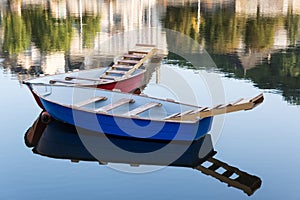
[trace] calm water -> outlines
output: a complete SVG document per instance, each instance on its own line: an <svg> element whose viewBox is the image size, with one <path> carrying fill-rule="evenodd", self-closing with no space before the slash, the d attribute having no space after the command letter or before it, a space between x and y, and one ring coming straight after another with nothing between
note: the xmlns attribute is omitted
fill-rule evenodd
<svg viewBox="0 0 300 200"><path fill-rule="evenodd" d="M80 1L36 1L0 1L0 85L1 90L0 175L0 199L125 199L292 199L300 199L298 180L300 176L299 133L300 103L300 4L296 1L280 1L262 0L259 5L242 0L230 1L152 1ZM212 133L217 158L248 173L260 177L263 185L250 197L241 191L190 168L168 167L146 173L132 173L156 168L151 166L131 167L127 164L120 164L113 167L100 165L96 162L85 162L73 163L66 159L55 159L35 154L25 144L23 138L26 131L33 123L41 111L34 101L28 89L21 84L24 78L45 74L52 74L77 69L87 69L110 63L116 56L126 52L134 43L152 43L170 51L157 68L149 68L145 78L146 85L144 93L154 96L178 98L184 102L207 105L254 95L263 92L265 97L265 103L251 111L234 113L216 119L213 126L217 127L218 133ZM200 52L197 45L185 46L192 39L201 45ZM124 165L128 173L114 169ZM176 36L181 33L179 41L170 30L177 31ZM196 100L192 102L189 97L191 91ZM215 95L221 99L210 100Z"/></svg>

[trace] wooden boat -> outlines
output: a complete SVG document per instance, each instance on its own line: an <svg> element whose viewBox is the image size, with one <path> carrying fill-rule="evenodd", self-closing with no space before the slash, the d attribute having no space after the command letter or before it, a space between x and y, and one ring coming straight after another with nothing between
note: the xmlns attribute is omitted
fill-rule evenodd
<svg viewBox="0 0 300 200"><path fill-rule="evenodd" d="M31 91L31 85L40 83L58 85L70 85L74 86L78 85L88 87L96 87L109 90L119 90L123 92L133 92L142 86L144 72L146 71L139 68L144 62L150 58L156 53L157 49L153 45L137 44L135 48L131 50L126 54L122 55L119 60L118 60L110 66L105 68L100 68L60 74L46 76L27 80L23 81L24 84L28 85ZM41 108L43 108L39 99L35 96L36 101Z"/></svg>
<svg viewBox="0 0 300 200"><path fill-rule="evenodd" d="M111 136L108 141L105 134L86 130L78 130L78 127L55 120L53 120L47 124L43 123L41 119L42 113L41 113L32 126L27 131L24 137L25 144L29 147L35 147L35 152L39 152L41 154L59 158L69 158L73 160L82 160L93 161L110 162L114 160L119 163L128 161L130 160L132 164L145 164L168 165L174 162L179 166L189 166L193 167L198 166L201 161L209 155L214 153L210 134L207 134L200 139L192 143L182 142L174 142L172 143L160 141L133 140L131 139ZM144 153L155 153L159 154L155 158L151 156L147 157ZM167 148L159 153L155 152L163 148ZM183 158L182 154L185 154L186 159ZM38 140L34 140L31 138L38 138ZM87 148L91 148L89 152Z"/></svg>
<svg viewBox="0 0 300 200"><path fill-rule="evenodd" d="M211 108L194 106L171 101L115 91L104 90L95 88L46 85L33 85L33 91L39 98L46 111L55 119L93 131L100 132L110 135L114 135L135 138L143 138L159 140L169 140L191 141L199 139L203 136L210 130L212 121L214 115L243 110L249 110L261 103L264 99L262 94L250 99L241 99L238 101L224 105L219 105Z"/></svg>

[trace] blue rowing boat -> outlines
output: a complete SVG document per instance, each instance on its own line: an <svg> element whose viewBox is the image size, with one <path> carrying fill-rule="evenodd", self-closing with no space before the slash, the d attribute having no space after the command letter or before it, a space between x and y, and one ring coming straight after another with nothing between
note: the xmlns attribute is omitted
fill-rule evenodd
<svg viewBox="0 0 300 200"><path fill-rule="evenodd" d="M207 134L200 139L194 142L172 142L135 140L122 137L116 137L114 136L106 138L108 136L101 133L89 131L85 129L79 131L77 127L56 120L52 120L51 123L45 124L41 120L41 114L27 131L24 137L25 143L28 147L34 147L33 152L55 158L60 158L74 160L97 161L101 163L106 163L110 162L117 163L143 164L158 165L168 165L179 166L196 167L208 157L215 154L210 134ZM38 137L38 140L34 141L31 139Z"/></svg>
<svg viewBox="0 0 300 200"><path fill-rule="evenodd" d="M199 139L210 131L211 126L214 115L243 110L248 110L253 108L263 101L263 96L262 94L250 99L241 99L235 102L224 105L220 105L210 108L184 104L177 102L138 95L94 88L47 85L43 84L36 84L32 86L34 94L39 97L46 111L54 118L63 122L86 129L111 135L121 136L135 138L157 140L166 140L191 141Z"/></svg>

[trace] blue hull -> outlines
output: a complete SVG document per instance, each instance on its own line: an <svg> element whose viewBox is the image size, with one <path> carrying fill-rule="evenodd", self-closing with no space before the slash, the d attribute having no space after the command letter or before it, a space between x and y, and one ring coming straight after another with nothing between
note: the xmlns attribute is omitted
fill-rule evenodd
<svg viewBox="0 0 300 200"><path fill-rule="evenodd" d="M167 142L149 141L135 140L122 137L109 137L109 140L105 139L103 134L99 134L85 130L85 133L79 136L78 129L71 125L65 124L55 120L54 120L46 126L38 143L33 150L35 153L54 158L58 158L76 160L97 161L119 163L126 163L130 164L135 163L139 164L162 165L182 166L189 167L195 167L202 163L209 156L216 153L213 149L210 135L208 134L196 141L191 143L180 142L171 144ZM31 130L34 134L41 131L33 126ZM86 148L92 146L95 148L92 153ZM165 151L161 151L162 147L167 149ZM84 142L83 144L82 137L84 137ZM111 148L112 145L117 148ZM151 155L155 153L155 156Z"/></svg>
<svg viewBox="0 0 300 200"><path fill-rule="evenodd" d="M152 120L133 118L109 115L98 113L89 112L82 110L78 110L48 101L40 97L40 99L46 111L47 110L52 117L63 122L93 131L112 135L135 138L175 141L193 141L199 139L210 131L213 117L204 118L194 123L185 123L166 121Z"/></svg>

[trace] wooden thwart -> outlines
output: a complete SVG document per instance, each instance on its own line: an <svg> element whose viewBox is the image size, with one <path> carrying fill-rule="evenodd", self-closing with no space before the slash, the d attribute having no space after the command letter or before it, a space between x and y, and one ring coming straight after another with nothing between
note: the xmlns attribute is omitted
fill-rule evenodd
<svg viewBox="0 0 300 200"><path fill-rule="evenodd" d="M176 113L174 113L164 118L165 120L170 119L177 117L178 117L178 115L182 114L179 112Z"/></svg>
<svg viewBox="0 0 300 200"><path fill-rule="evenodd" d="M150 52L147 52L145 56L140 60L139 61L139 62L132 67L133 68L128 71L127 72L125 75L125 76L129 76L131 74L138 68L148 59L152 57L157 51L157 48L152 48Z"/></svg>
<svg viewBox="0 0 300 200"><path fill-rule="evenodd" d="M81 107L89 104L92 103L99 101L107 100L108 99L104 96L99 96L97 97L96 97L83 101L73 105L75 106L73 107Z"/></svg>
<svg viewBox="0 0 300 200"><path fill-rule="evenodd" d="M124 54L122 60L117 61L117 64L112 65L105 75L101 76L103 78L109 79L113 79L118 78L118 79L130 76L134 71L138 68L148 59L154 55L154 53L158 50L152 45L145 45L147 46L139 45L135 45L137 46L144 47L148 47L148 51L143 51L143 53L140 52L140 50L129 51L128 54ZM119 74L123 76L108 76L112 74Z"/></svg>
<svg viewBox="0 0 300 200"><path fill-rule="evenodd" d="M99 108L95 110L96 112L100 111L105 112L107 112L113 109L121 106L128 103L134 103L134 100L132 99L121 99L111 104L109 104L105 106Z"/></svg>
<svg viewBox="0 0 300 200"><path fill-rule="evenodd" d="M195 112L195 110L188 110L182 113L180 113L176 116L178 117L183 116L187 114L189 114L193 112Z"/></svg>
<svg viewBox="0 0 300 200"><path fill-rule="evenodd" d="M115 81L117 79L122 78L122 76L112 76L108 75L104 75L100 78L103 79L109 79Z"/></svg>
<svg viewBox="0 0 300 200"><path fill-rule="evenodd" d="M118 63L121 64L136 64L140 62L137 60L127 60L123 59L125 60L119 60Z"/></svg>
<svg viewBox="0 0 300 200"><path fill-rule="evenodd" d="M116 74L123 74L121 75L126 74L126 71L120 70L109 70L105 72L107 73L105 74L111 74L109 73Z"/></svg>
<svg viewBox="0 0 300 200"><path fill-rule="evenodd" d="M263 94L261 94L253 98L247 99L241 99L233 103L231 103L223 105L218 105L211 108L199 108L199 110L191 111L189 111L185 113L176 113L164 119L171 120L192 121L197 119L198 117L203 118L204 118L217 115L222 114L239 111L242 110L249 110L255 107L261 103L262 103L264 99Z"/></svg>
<svg viewBox="0 0 300 200"><path fill-rule="evenodd" d="M142 59L144 56L144 55L130 54L124 54L123 57L126 58L138 59Z"/></svg>
<svg viewBox="0 0 300 200"><path fill-rule="evenodd" d="M119 69L128 70L132 69L133 66L127 65L120 65L116 64L111 67L111 68L115 70L115 69Z"/></svg>
<svg viewBox="0 0 300 200"><path fill-rule="evenodd" d="M136 44L136 46L145 47L155 47L155 45L151 44L138 44L140 43Z"/></svg>
<svg viewBox="0 0 300 200"><path fill-rule="evenodd" d="M137 50L131 50L127 52L130 54L135 54L133 53L140 54L148 54L148 52L147 51Z"/></svg>
<svg viewBox="0 0 300 200"><path fill-rule="evenodd" d="M124 114L125 115L130 115L128 116L137 115L152 108L157 106L161 106L162 104L155 102L152 102L145 104L134 109Z"/></svg>

